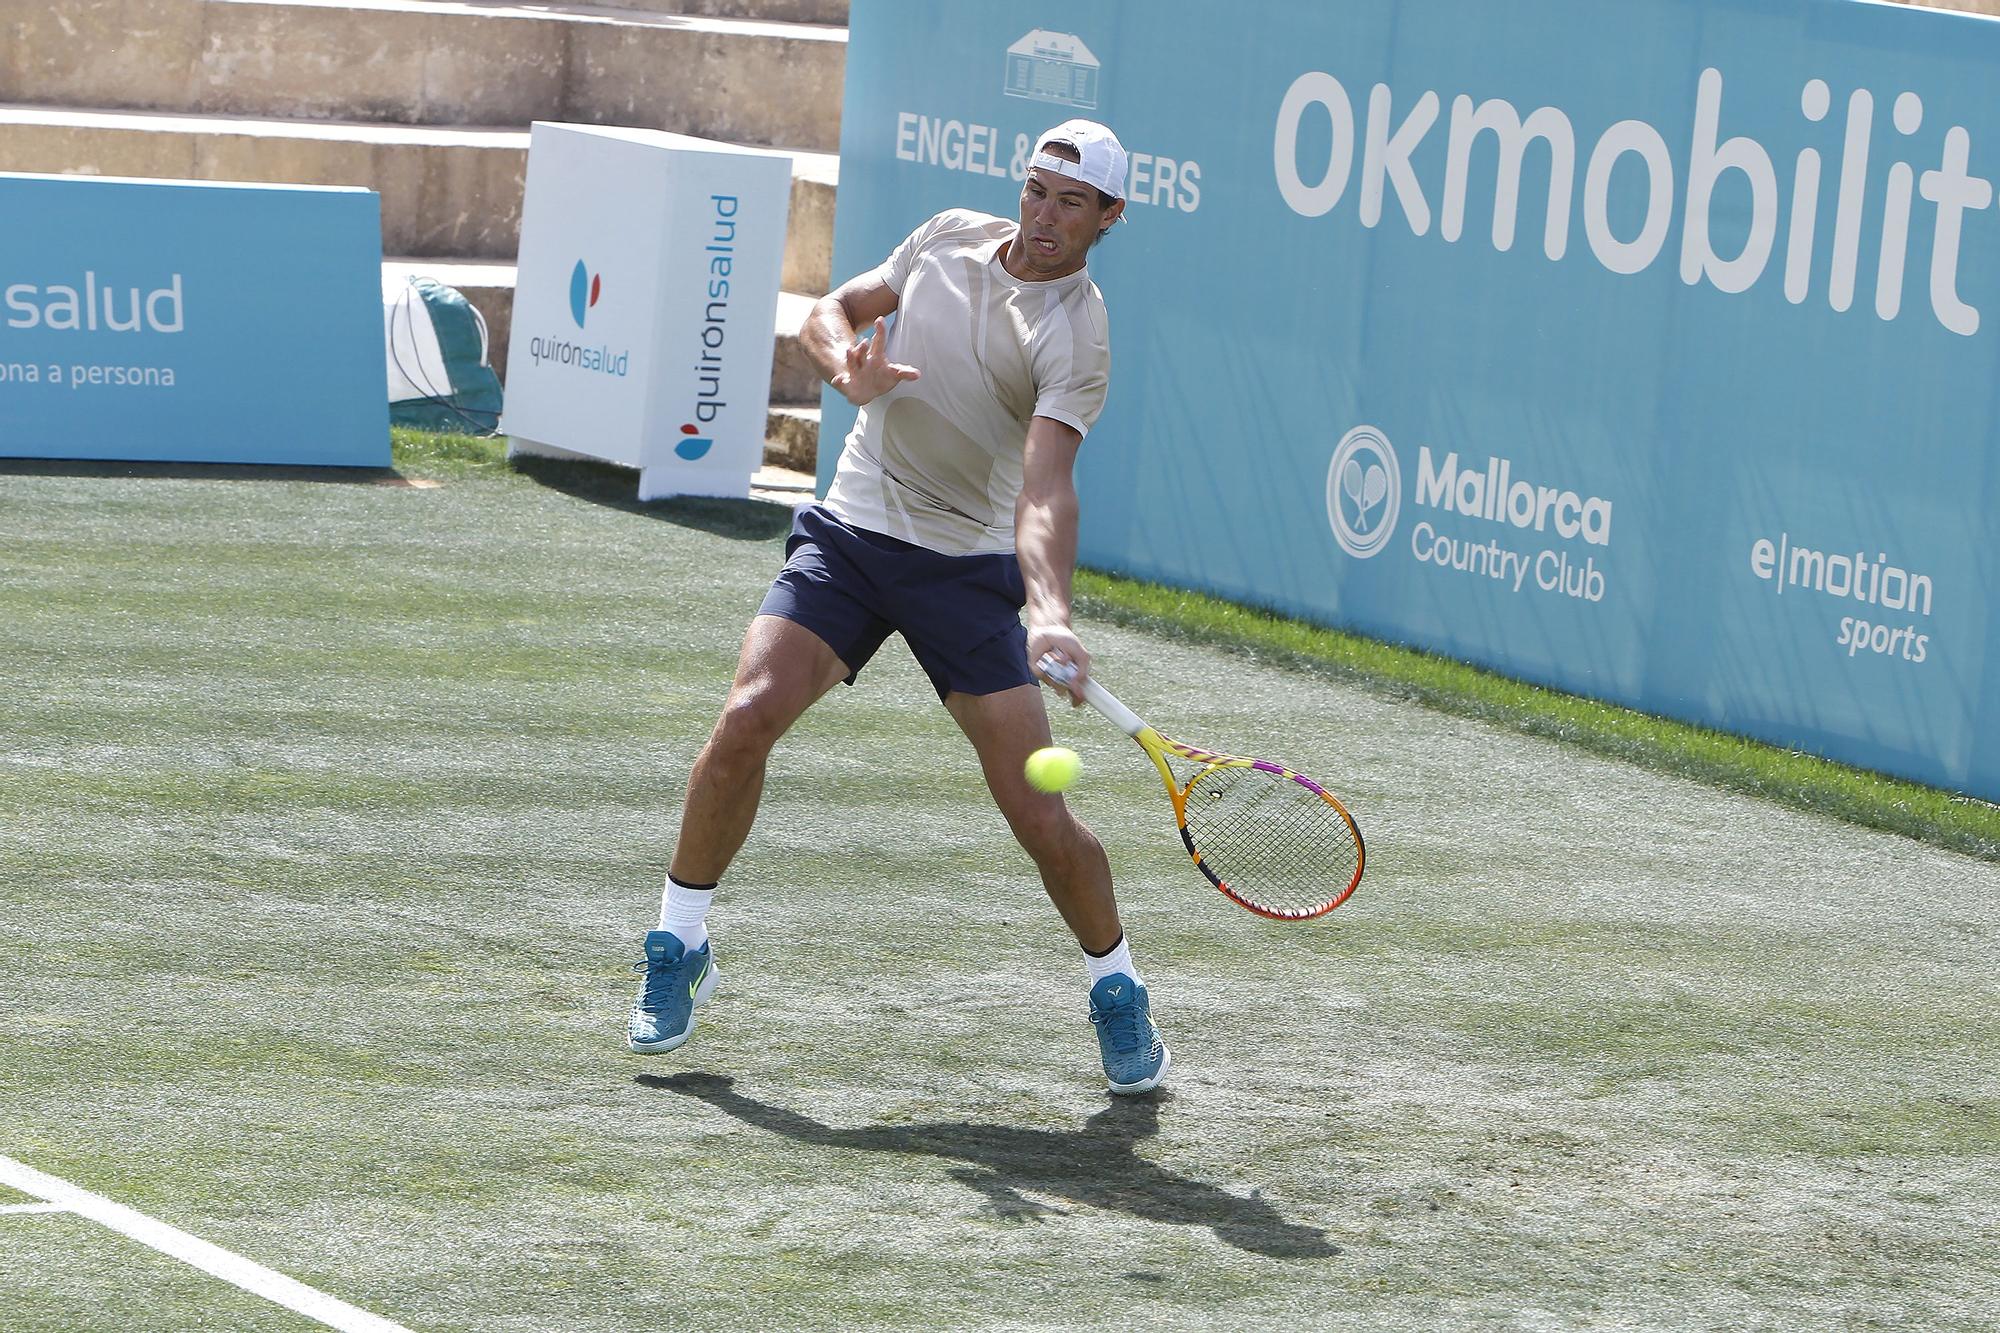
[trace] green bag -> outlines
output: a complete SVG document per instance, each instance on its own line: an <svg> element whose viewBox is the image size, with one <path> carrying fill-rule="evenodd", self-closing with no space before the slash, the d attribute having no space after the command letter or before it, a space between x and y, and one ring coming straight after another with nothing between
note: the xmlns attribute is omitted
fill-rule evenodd
<svg viewBox="0 0 2000 1333"><path fill-rule="evenodd" d="M431 430L487 435L496 433L503 403L500 380L487 363L489 345L486 324L475 307L458 291L430 277L414 276L384 280L385 332L391 423Z"/></svg>

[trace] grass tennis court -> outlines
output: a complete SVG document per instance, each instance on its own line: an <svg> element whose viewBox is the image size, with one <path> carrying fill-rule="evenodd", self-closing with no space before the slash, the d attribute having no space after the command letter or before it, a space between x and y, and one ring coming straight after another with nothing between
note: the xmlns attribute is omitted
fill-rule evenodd
<svg viewBox="0 0 2000 1333"><path fill-rule="evenodd" d="M1074 800L1105 841L1175 1064L1170 1096L1112 1104L1097 1070L1078 955L983 792L971 754L896 644L780 747L759 825L711 919L724 985L685 1051L648 1062L621 1049L639 935L652 919L684 778L783 542L784 510L746 503L614 504L599 473L483 465L478 447L404 440L404 472L434 489L250 473L9 465L0 489L0 1151L413 1329L1016 1327L1989 1327L2000 1298L2000 866L1131 623L1086 622L1105 679L1150 720L1189 739L1268 747L1341 791L1369 836L1369 875L1352 901L1315 927L1272 926L1225 904L1186 863L1143 755L1087 712L1056 719L1087 768ZM0 1211L0 1327L306 1329L307 1321L68 1214Z"/></svg>

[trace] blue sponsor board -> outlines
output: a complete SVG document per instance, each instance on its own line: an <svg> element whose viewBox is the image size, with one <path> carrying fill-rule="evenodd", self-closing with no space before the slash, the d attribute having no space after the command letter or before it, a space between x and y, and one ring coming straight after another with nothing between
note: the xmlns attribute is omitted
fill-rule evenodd
<svg viewBox="0 0 2000 1333"><path fill-rule="evenodd" d="M363 190L0 174L0 457L387 467L390 461L381 310L379 200Z"/></svg>
<svg viewBox="0 0 2000 1333"><path fill-rule="evenodd" d="M2000 495L2000 207L1999 21L1851 0L1534 0L1351 0L1339 5L1084 2L926 11L855 0L844 113L836 278L874 266L918 221L949 205L1013 215L1028 142L1073 109L1021 91L1018 43L1090 52L1090 98L1132 154L1128 217L1091 259L1111 315L1114 370L1108 409L1081 453L1082 560L1453 655L1510 675L2000 799L2000 544L1991 539ZM829 392L823 439L840 440L854 412Z"/></svg>

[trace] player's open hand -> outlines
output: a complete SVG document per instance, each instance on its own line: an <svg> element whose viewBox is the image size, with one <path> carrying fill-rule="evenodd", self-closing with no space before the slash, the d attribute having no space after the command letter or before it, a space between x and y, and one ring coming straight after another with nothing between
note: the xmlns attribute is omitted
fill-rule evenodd
<svg viewBox="0 0 2000 1333"><path fill-rule="evenodd" d="M902 382L920 379L920 373L916 367L892 362L888 359L884 319L879 317L874 322L871 338L855 340L845 353L846 368L829 382L855 406L861 406L888 392Z"/></svg>

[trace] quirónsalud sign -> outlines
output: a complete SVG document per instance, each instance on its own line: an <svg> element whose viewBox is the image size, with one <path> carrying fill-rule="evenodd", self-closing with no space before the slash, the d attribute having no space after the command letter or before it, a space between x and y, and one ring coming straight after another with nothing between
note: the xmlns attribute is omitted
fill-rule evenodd
<svg viewBox="0 0 2000 1333"><path fill-rule="evenodd" d="M1108 407L1080 456L1083 561L1449 654L1509 675L2000 799L2000 552L1990 516L2000 509L2000 97L2000 21L1852 0L1533 0L1352 0L1336 5L1176 0L921 8L856 0L851 31L835 266L840 277L871 267L930 213L956 205L1013 216L1032 136L1073 113L1106 121L1131 152L1128 213L1090 262L1110 311L1114 365ZM828 395L823 476L854 413Z"/></svg>
<svg viewBox="0 0 2000 1333"><path fill-rule="evenodd" d="M363 189L0 174L0 457L388 467L390 460L388 411L383 379L379 199Z"/></svg>

